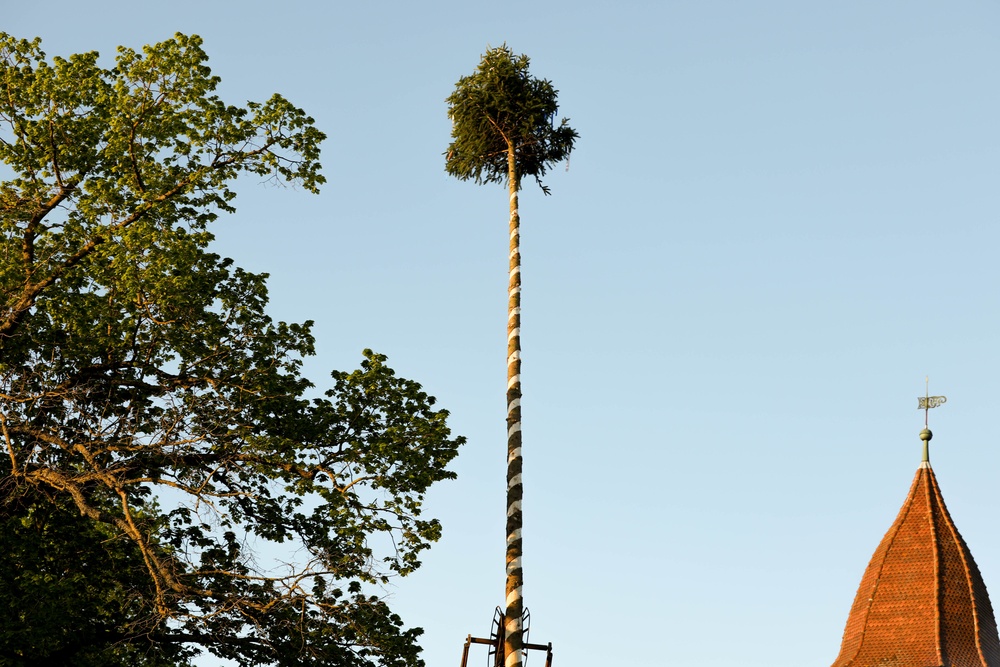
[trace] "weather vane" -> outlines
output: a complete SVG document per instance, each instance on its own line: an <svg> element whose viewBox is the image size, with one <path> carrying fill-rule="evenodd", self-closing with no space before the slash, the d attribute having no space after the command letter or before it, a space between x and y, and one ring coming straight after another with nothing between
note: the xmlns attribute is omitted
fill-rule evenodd
<svg viewBox="0 0 1000 667"><path fill-rule="evenodd" d="M935 408L947 402L947 398L944 396L929 396L929 375L925 379L925 397L918 397L918 409L925 410L925 428L928 428L928 415L929 409Z"/></svg>

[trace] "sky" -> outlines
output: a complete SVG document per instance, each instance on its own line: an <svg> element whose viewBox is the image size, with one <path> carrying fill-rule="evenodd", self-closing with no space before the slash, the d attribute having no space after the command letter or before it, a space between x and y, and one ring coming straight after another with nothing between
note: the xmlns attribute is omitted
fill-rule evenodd
<svg viewBox="0 0 1000 667"><path fill-rule="evenodd" d="M504 585L507 195L503 186L458 182L443 171L450 129L444 100L489 46L508 45L559 90L560 112L581 135L569 164L549 172L550 198L529 182L522 193L525 602L531 613L531 641L554 644L554 666L822 667L833 662L863 569L901 506L919 462L925 381L949 402L931 413L931 460L951 513L1000 605L1000 553L997 422L1000 165L1000 3L981 1L841 1L477 2L137 2L52 0L46 4L6 2L0 29L20 37L40 36L49 57L98 49L110 65L117 44L138 48L180 32L201 35L224 100L237 105L279 92L312 115L327 136L322 160L328 181L319 195L245 180L238 185L237 213L216 223L217 251L250 270L270 272L271 316L288 321L315 320L318 353L305 370L322 387L330 370L355 368L366 346L385 354L399 374L417 380L451 412L452 429L469 440L453 467L459 478L431 489L427 512L442 519L444 534L415 574L395 581L385 594L409 626L421 626L427 666L458 665L466 635L487 637ZM473 647L470 665L486 664L485 647Z"/></svg>

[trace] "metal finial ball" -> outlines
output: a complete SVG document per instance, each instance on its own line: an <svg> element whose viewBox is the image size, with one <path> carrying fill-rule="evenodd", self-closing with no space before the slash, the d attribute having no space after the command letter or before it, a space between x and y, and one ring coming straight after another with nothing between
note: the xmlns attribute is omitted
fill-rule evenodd
<svg viewBox="0 0 1000 667"><path fill-rule="evenodd" d="M921 440L926 442L931 440L933 435L929 429L925 428L920 432L919 436Z"/></svg>

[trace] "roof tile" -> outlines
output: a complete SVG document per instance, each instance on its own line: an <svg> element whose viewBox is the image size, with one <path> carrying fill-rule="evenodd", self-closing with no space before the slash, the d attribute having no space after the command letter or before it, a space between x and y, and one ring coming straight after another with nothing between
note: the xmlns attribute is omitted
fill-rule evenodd
<svg viewBox="0 0 1000 667"><path fill-rule="evenodd" d="M985 584L968 548L949 515L932 469L925 463L918 469L907 497L897 517L877 548L864 574L846 624L841 650L832 667L1000 667L1000 639Z"/></svg>

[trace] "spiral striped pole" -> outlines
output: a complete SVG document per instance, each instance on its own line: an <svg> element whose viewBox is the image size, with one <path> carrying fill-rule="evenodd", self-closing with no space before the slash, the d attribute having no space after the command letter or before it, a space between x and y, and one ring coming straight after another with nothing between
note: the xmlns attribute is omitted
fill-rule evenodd
<svg viewBox="0 0 1000 667"><path fill-rule="evenodd" d="M508 373L507 396L507 426L508 440L506 544L506 582L504 644L505 667L520 667L522 663L523 630L522 626L523 600L522 541L522 506L523 488L522 481L521 386L520 375L521 367L520 323L521 289L518 198L519 181L517 177L514 147L508 148L508 160L510 195L510 241L507 339L508 343L507 369Z"/></svg>

